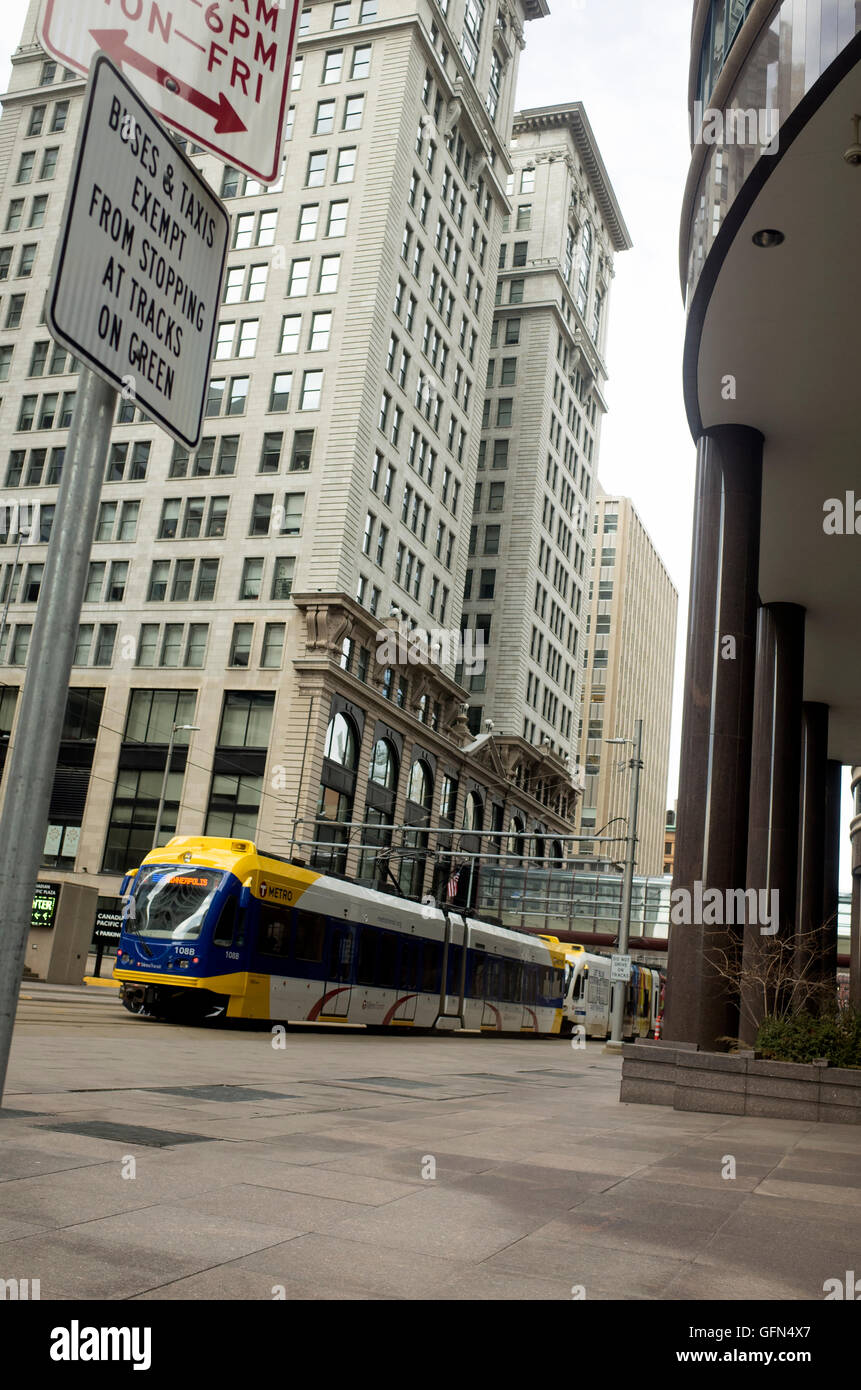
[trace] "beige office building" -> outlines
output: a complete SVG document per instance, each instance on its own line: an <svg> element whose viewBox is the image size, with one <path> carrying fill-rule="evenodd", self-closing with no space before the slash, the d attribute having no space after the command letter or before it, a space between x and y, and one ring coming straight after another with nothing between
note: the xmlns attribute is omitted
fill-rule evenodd
<svg viewBox="0 0 861 1390"><path fill-rule="evenodd" d="M639 800L637 873L660 876L664 871L667 784L670 743L678 593L634 506L628 498L605 494L599 484L593 526L592 573L589 588L584 659L584 701L579 740L586 785L579 816L580 833L600 830L613 821L608 833L626 834L625 826L617 818L627 818L632 747L606 745L606 738L633 738L636 720L642 719L642 768ZM596 842L580 845L581 854L620 859L625 854L622 843L605 847Z"/></svg>
<svg viewBox="0 0 861 1390"><path fill-rule="evenodd" d="M605 398L607 317L615 254L632 245L582 103L521 111L515 116L508 190L513 209L503 225L496 296L464 598L464 619L487 635L487 671L463 678L470 691L470 722L476 731L490 719L496 734L515 735L566 760L576 778L583 647L592 512Z"/></svg>
<svg viewBox="0 0 861 1390"><path fill-rule="evenodd" d="M335 846L316 862L379 881L391 868L373 854L403 824L414 856L394 865L403 890L418 894L449 872L420 828L433 822L465 835L470 849L516 805L527 829L570 831L576 793L564 759L519 737L475 740L466 722L466 695L454 678L469 529L507 184L515 81L526 21L547 16L546 0L335 0L302 10L281 180L267 188L193 147L190 153L231 214L231 244L202 442L190 457L127 402L120 402L105 478L44 855L44 872L95 885L106 898L150 846L171 729L181 725L167 788L163 831L248 836L275 852L311 856L311 838ZM0 643L2 755L14 728L77 382L77 366L48 339L43 308L83 103L84 82L47 58L36 41L37 0L33 0L0 121L0 482L9 516L0 566L0 602L10 601ZM439 631L442 645L433 661L419 643L382 662L377 632L395 618L411 630ZM38 522L13 571L18 521L39 503ZM364 857L354 823L368 820L377 827Z"/></svg>

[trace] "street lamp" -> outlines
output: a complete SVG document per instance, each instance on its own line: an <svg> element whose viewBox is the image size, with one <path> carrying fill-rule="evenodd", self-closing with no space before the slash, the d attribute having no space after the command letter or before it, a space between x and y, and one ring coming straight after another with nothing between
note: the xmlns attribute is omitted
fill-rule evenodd
<svg viewBox="0 0 861 1390"><path fill-rule="evenodd" d="M199 726L173 724L171 731L165 768L158 807L152 847L153 849L157 849L164 809L168 778L170 772L175 736L178 731L199 731Z"/></svg>
<svg viewBox="0 0 861 1390"><path fill-rule="evenodd" d="M635 730L633 739L619 737L605 740L607 744L622 745L633 744L632 756L629 761L631 776L629 795L627 850L620 917L617 956L627 956L630 933L633 881L636 857L640 770L642 766L642 718L635 721ZM611 1036L606 1048L615 1052L621 1050L624 1021L625 988L623 982L617 982L613 994Z"/></svg>

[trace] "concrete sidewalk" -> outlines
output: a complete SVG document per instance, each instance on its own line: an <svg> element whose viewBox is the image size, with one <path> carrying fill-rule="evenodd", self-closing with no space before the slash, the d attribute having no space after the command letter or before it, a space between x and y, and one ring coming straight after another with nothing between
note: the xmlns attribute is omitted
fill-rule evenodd
<svg viewBox="0 0 861 1390"><path fill-rule="evenodd" d="M824 1281L861 1267L861 1132L851 1127L682 1113L618 1102L620 1062L595 1045L577 1051L565 1040L371 1036L359 1030L291 1029L276 1048L269 1032L168 1027L128 1016L108 990L30 986L22 1001L0 1130L0 1278L40 1279L43 1299L270 1299L282 1289L288 1299L570 1299L582 1290L587 1299L822 1299Z"/></svg>

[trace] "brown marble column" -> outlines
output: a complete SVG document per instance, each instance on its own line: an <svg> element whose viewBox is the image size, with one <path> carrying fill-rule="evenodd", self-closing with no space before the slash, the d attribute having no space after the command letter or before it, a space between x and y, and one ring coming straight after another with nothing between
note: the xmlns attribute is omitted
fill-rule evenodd
<svg viewBox="0 0 861 1390"><path fill-rule="evenodd" d="M849 1001L854 1008L861 1010L861 765L853 765L851 779L853 798L853 815L850 827L851 842L852 884L850 931L850 978Z"/></svg>
<svg viewBox="0 0 861 1390"><path fill-rule="evenodd" d="M796 910L804 636L804 609L794 604L777 603L761 607L758 623L746 884L758 894L757 911L746 913L740 1004L739 1037L748 1044L753 1043L762 1018L784 999L793 973Z"/></svg>
<svg viewBox="0 0 861 1390"><path fill-rule="evenodd" d="M843 764L835 760L827 760L826 769L825 838L822 919L823 935L821 958L822 977L828 984L832 999L836 996L837 982L839 883L839 867L842 830L841 813Z"/></svg>
<svg viewBox="0 0 861 1390"><path fill-rule="evenodd" d="M706 431L698 445L679 796L669 947L667 1000L663 1033L666 1038L697 1043L704 1048L723 1047L722 1038L736 1035L737 1009L734 993L720 973L719 962L733 943L733 933L694 921L682 924L679 891L691 902L698 884L723 889L744 884L754 677L763 439L759 432L743 426L722 426Z"/></svg>
<svg viewBox="0 0 861 1390"><path fill-rule="evenodd" d="M817 1008L824 1002L821 995L825 974L824 948L827 934L823 910L825 904L828 707L823 703L805 702L802 707L800 758L800 788L797 863L797 907L795 925L795 965L799 1002L807 1003L806 992L811 991L809 1003Z"/></svg>

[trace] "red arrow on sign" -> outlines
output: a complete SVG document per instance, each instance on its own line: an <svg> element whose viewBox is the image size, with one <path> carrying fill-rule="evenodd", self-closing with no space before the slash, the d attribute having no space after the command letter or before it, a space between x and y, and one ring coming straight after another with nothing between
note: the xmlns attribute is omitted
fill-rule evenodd
<svg viewBox="0 0 861 1390"><path fill-rule="evenodd" d="M247 128L224 93L219 93L218 99L214 100L171 74L165 69L131 48L127 44L128 30L89 30L98 47L110 56L119 67L124 63L142 72L174 95L179 97L215 119L215 134L244 132Z"/></svg>

